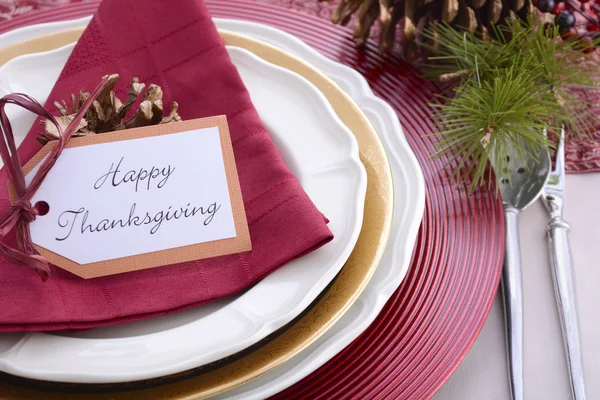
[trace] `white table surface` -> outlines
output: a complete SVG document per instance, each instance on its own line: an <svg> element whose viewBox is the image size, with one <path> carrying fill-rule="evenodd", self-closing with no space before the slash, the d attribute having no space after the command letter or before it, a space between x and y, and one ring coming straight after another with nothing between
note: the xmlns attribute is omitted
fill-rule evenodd
<svg viewBox="0 0 600 400"><path fill-rule="evenodd" d="M525 319L524 348L525 398L529 400L569 400L570 396L567 366L564 354L560 324L555 300L545 232L548 216L539 199L520 215L520 228L524 291L524 309ZM588 400L600 399L600 172L567 176L567 195L565 207L565 219L571 226L570 240L573 257L587 396ZM490 314L476 342L462 363L435 396L434 400L510 400L507 377L507 363L502 302L498 293Z"/></svg>

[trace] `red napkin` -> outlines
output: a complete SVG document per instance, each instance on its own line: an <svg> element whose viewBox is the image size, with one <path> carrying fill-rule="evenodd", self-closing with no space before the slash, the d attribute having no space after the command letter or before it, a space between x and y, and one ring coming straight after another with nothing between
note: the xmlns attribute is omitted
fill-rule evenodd
<svg viewBox="0 0 600 400"><path fill-rule="evenodd" d="M235 67L231 61L202 0L182 0L175 2L160 0L104 0L74 50L49 97L46 107L50 110L55 100L69 99L69 95L82 89L91 90L104 74L117 73L122 77L117 87L120 99L126 97L128 83L134 75L147 84L156 83L163 88L165 105L177 100L183 120L223 114L227 115L253 247L250 252L85 280L53 266L51 278L44 284L33 270L0 260L0 331L30 331L82 329L149 318L179 311L234 293L249 287L277 268L322 246L333 238L325 218L316 208L288 169L268 133L262 125ZM36 123L19 149L21 163L28 161L41 147L35 138L38 127ZM0 216L8 209L7 174L4 170L0 178Z"/></svg>

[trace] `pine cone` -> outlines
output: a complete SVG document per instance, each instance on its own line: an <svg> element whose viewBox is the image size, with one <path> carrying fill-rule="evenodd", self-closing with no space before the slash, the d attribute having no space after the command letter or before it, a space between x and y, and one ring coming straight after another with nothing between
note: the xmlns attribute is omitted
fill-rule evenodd
<svg viewBox="0 0 600 400"><path fill-rule="evenodd" d="M337 24L346 25L350 22L352 15L356 16L353 34L358 45L363 45L369 37L372 26L379 16L381 30L379 38L379 50L383 53L390 51L394 42L397 24L401 32L401 43L406 55L409 59L416 57L417 42L422 39L418 33L425 29L435 30L435 24L443 21L455 27L465 29L471 32L477 32L483 37L489 37L493 31L492 25L498 25L511 18L519 17L525 19L529 14L532 8L531 0L341 0L334 11L332 21ZM436 47L435 39L429 39L429 45Z"/></svg>
<svg viewBox="0 0 600 400"><path fill-rule="evenodd" d="M145 88L145 84L139 82L139 78L132 78L128 95L124 103L117 98L113 89L120 78L118 74L109 75L108 81L79 124L78 128L72 137L84 136L143 126L177 122L182 120L177 112L178 106L177 102L172 103L169 115L164 115L162 99L162 90L159 85L151 84L134 115L126 119L127 114ZM69 110L65 101L53 103L61 115L56 119L63 130L70 124L78 110L91 94L80 91L77 98L73 93L70 97L71 103L71 109ZM54 124L48 120L42 121L44 132L39 132L38 141L45 145L48 141L58 139L59 133Z"/></svg>

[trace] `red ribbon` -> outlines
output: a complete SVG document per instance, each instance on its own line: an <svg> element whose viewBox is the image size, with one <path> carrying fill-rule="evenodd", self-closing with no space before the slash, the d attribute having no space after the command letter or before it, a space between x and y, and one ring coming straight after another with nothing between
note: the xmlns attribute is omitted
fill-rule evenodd
<svg viewBox="0 0 600 400"><path fill-rule="evenodd" d="M75 115L72 121L63 132L55 117L51 114L39 103L28 95L17 93L7 95L0 99L0 127L4 138L0 142L0 154L11 180L17 195L17 199L0 222L0 237L5 237L15 226L22 243L22 250L12 248L0 242L0 251L8 261L33 268L41 277L43 281L47 280L50 274L48 261L36 251L32 242L29 226L29 223L35 220L39 212L32 206L30 201L76 130L85 114L108 80L106 75ZM5 111L5 104L14 104L26 109L52 122L56 127L59 134L59 139L33 178L30 184L26 187L24 174L19 161L15 142L11 126Z"/></svg>

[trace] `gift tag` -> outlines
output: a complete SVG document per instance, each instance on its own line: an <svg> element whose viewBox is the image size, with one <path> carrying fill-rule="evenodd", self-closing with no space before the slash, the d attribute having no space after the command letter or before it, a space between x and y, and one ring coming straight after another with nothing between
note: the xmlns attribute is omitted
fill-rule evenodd
<svg viewBox="0 0 600 400"><path fill-rule="evenodd" d="M252 249L226 117L213 117L106 133L71 139L30 202L46 213L37 217L30 225L32 240L39 252L52 263L81 277L90 278L247 251ZM56 142L50 142L25 165L26 182L30 182L39 166Z"/></svg>

